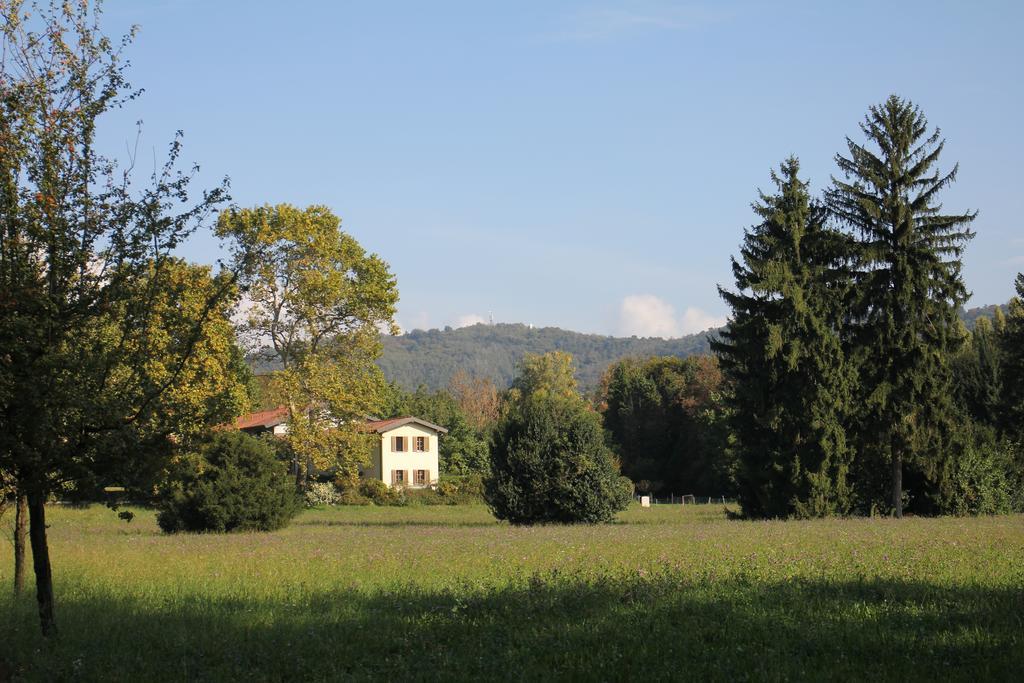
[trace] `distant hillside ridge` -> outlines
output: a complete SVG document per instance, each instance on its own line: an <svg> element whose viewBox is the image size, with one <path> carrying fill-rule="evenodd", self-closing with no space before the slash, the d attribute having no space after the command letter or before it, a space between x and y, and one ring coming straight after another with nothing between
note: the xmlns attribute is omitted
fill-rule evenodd
<svg viewBox="0 0 1024 683"><path fill-rule="evenodd" d="M625 357L671 356L684 357L710 352L709 338L723 328L716 328L674 339L607 336L574 332L555 327L535 328L522 323L479 324L457 329L414 330L399 336L382 336L384 352L378 363L388 380L412 391L422 384L432 390L445 388L456 371L462 368L473 375L491 378L500 389L511 385L517 363L525 353L543 353L556 350L566 351L574 356L580 388L586 389L596 386L608 366ZM960 317L971 330L979 317L993 318L996 307L1007 311L1007 305L987 305L959 311ZM249 361L255 372L261 374L278 369L277 362L254 356Z"/></svg>
<svg viewBox="0 0 1024 683"><path fill-rule="evenodd" d="M625 338L573 332L554 327L535 328L522 324L478 324L457 329L414 330L400 336L383 336L384 354L377 362L388 380L410 390L422 385L434 390L446 387L455 371L462 369L474 375L491 378L500 389L510 386L518 363L524 354L564 351L574 355L580 388L589 388L597 385L608 366L623 357L672 356L683 357L709 352L709 335L716 333L715 329L674 339L629 337Z"/></svg>
<svg viewBox="0 0 1024 683"><path fill-rule="evenodd" d="M974 307L966 310L962 309L959 312L960 317L968 328L973 330L975 324L978 318L982 317L986 317L991 320L994 318L996 309L1001 309L1005 316L1008 312L1008 304L993 304L984 306Z"/></svg>

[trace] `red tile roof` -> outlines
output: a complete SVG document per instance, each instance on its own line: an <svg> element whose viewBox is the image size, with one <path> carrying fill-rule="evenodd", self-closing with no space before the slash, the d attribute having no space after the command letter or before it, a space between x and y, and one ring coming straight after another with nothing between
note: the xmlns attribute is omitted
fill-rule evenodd
<svg viewBox="0 0 1024 683"><path fill-rule="evenodd" d="M364 426L367 431L374 431L378 433L382 433L409 423L415 423L441 433L447 433L448 429L416 417L408 416L383 420L371 421L367 422Z"/></svg>
<svg viewBox="0 0 1024 683"><path fill-rule="evenodd" d="M269 428L285 422L288 416L288 410L286 406L279 406L273 409L244 415L236 419L235 424L235 428L241 430L259 427Z"/></svg>
<svg viewBox="0 0 1024 683"><path fill-rule="evenodd" d="M273 409L244 415L236 419L234 427L239 430L250 429L259 427L270 428L287 421L288 417L288 410L286 406L279 406ZM409 423L415 423L436 431L440 433L447 433L447 429L416 417L409 416L382 420L369 421L360 426L365 431L382 433Z"/></svg>
<svg viewBox="0 0 1024 683"><path fill-rule="evenodd" d="M393 418L382 420L368 421L364 426L367 431L385 431L393 426L397 426L405 420L410 418Z"/></svg>

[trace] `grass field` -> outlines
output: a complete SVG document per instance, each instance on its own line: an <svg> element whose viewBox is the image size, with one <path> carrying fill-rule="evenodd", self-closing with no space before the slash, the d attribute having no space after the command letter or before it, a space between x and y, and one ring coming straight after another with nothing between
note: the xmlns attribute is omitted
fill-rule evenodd
<svg viewBox="0 0 1024 683"><path fill-rule="evenodd" d="M283 532L254 535L161 535L151 512L140 511L129 525L104 508L49 510L60 636L49 643L38 637L32 595L13 601L7 588L0 595L0 669L17 680L106 680L525 679L739 679L1019 680L1024 667L1024 516L893 520L863 519L798 522L728 521L721 506L631 508L614 524L595 527L514 528L496 523L483 506L462 507L346 508L306 512ZM0 543L0 580L11 585L12 548ZM2 522L9 539L10 513Z"/></svg>

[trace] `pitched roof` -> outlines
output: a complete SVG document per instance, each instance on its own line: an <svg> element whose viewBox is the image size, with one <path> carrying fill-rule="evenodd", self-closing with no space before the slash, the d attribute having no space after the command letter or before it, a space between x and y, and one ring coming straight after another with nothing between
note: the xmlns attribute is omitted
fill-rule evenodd
<svg viewBox="0 0 1024 683"><path fill-rule="evenodd" d="M241 430L259 427L270 428L283 423L287 421L288 415L288 410L286 406L279 406L273 409L244 415L236 419L235 424L235 428Z"/></svg>
<svg viewBox="0 0 1024 683"><path fill-rule="evenodd" d="M234 427L240 430L251 429L260 427L265 428L271 428L286 422L288 418L288 410L286 406L279 406L273 409L244 415L236 419ZM448 429L416 417L409 416L382 420L367 421L361 427L367 431L382 433L412 423L418 424L441 433L447 433Z"/></svg>
<svg viewBox="0 0 1024 683"><path fill-rule="evenodd" d="M415 423L441 433L447 433L448 429L416 417L409 416L382 420L370 421L365 424L365 428L369 431L374 431L378 433L382 433L411 423Z"/></svg>

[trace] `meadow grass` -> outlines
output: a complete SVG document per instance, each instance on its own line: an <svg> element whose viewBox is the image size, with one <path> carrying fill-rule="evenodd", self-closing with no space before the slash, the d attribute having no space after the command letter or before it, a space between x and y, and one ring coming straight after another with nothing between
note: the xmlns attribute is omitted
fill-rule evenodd
<svg viewBox="0 0 1024 683"><path fill-rule="evenodd" d="M609 525L517 528L495 522L483 506L389 508L349 507L305 512L287 529L272 534L162 535L151 511L139 510L128 524L103 507L49 509L60 635L49 642L39 637L31 593L15 601L7 588L0 595L0 672L17 680L194 680L441 679L513 680L742 679L1019 680L1024 662L1024 516L753 522L730 521L721 506L630 508ZM0 543L0 580L11 585L12 549Z"/></svg>

